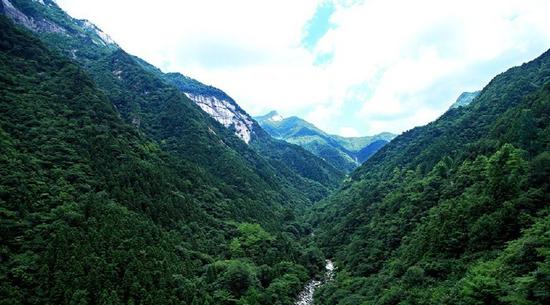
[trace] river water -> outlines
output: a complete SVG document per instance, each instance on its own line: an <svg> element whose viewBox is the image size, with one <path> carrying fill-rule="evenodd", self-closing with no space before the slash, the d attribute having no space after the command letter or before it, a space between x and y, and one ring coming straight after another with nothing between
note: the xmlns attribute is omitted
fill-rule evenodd
<svg viewBox="0 0 550 305"><path fill-rule="evenodd" d="M325 270L325 274L322 280L311 280L304 288L300 293L296 302L295 301L295 305L313 305L314 303L313 296L316 289L323 285L327 282L333 279L334 275L334 270L335 268L333 262L330 260L326 260Z"/></svg>

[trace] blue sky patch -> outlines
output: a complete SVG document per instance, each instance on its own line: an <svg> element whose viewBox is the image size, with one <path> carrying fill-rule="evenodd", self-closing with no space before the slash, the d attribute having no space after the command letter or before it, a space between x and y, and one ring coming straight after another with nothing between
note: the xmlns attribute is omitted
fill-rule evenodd
<svg viewBox="0 0 550 305"><path fill-rule="evenodd" d="M316 10L314 16L306 23L305 30L305 34L302 40L302 44L308 49L313 49L319 40L332 28L334 28L334 25L330 23L330 18L333 13L335 9L334 3L327 1L319 5Z"/></svg>
<svg viewBox="0 0 550 305"><path fill-rule="evenodd" d="M314 64L314 65L318 66L322 66L330 63L332 60L334 56L334 53L332 52L328 52L330 53L323 53L319 54L315 57Z"/></svg>

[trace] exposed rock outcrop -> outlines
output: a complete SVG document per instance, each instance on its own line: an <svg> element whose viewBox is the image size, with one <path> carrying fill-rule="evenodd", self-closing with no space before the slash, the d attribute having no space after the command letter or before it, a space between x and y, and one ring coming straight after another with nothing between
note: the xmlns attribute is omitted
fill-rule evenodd
<svg viewBox="0 0 550 305"><path fill-rule="evenodd" d="M253 125L253 121L246 113L242 113L229 101L212 96L198 95L186 92L185 93L186 96L197 104L204 111L220 123L226 127L229 128L233 127L237 136L239 136L244 142L249 143L251 138Z"/></svg>
<svg viewBox="0 0 550 305"><path fill-rule="evenodd" d="M40 32L48 32L66 34L67 30L60 26L50 21L43 19L35 19L32 17L25 14L12 5L12 3L8 0L1 0L0 12L4 14L11 19L16 23L20 24L33 31ZM37 1L42 4L46 4L42 1Z"/></svg>

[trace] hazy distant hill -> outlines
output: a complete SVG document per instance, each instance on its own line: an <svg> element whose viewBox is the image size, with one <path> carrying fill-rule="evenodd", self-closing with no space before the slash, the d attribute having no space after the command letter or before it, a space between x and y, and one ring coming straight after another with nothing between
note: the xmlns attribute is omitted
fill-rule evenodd
<svg viewBox="0 0 550 305"><path fill-rule="evenodd" d="M345 137L327 134L312 124L296 116L284 118L275 111L269 113L255 118L262 127L275 138L282 139L290 143L298 144L318 156L322 158L334 166L346 172L350 172L370 157L393 138L396 136L390 133L382 133L374 136L358 137Z"/></svg>

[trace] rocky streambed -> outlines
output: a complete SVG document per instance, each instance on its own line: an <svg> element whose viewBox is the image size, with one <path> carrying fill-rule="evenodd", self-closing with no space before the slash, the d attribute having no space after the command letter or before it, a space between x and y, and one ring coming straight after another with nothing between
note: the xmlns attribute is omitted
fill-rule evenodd
<svg viewBox="0 0 550 305"><path fill-rule="evenodd" d="M313 297L316 289L320 287L329 281L334 277L334 270L335 268L333 262L330 260L326 260L325 271L324 277L320 280L314 279L309 282L300 293L296 302L295 301L295 305L313 305L314 303Z"/></svg>

